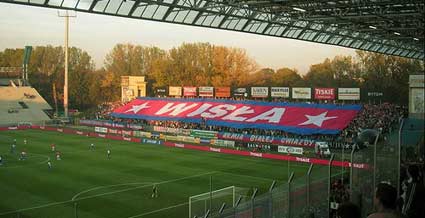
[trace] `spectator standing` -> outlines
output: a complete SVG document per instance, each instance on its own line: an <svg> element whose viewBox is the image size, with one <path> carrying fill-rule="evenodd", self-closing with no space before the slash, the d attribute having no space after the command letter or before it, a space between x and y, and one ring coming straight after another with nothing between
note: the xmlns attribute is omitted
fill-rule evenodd
<svg viewBox="0 0 425 218"><path fill-rule="evenodd" d="M407 190L405 191L402 212L405 215L409 218L425 217L425 189L423 185L422 180L420 176L418 167L414 165L410 165L407 169L407 174L408 178L406 182L406 186Z"/></svg>
<svg viewBox="0 0 425 218"><path fill-rule="evenodd" d="M356 205L350 202L347 202L340 205L337 210L337 218L361 218L361 215L360 208Z"/></svg>
<svg viewBox="0 0 425 218"><path fill-rule="evenodd" d="M376 212L369 215L368 218L401 218L401 215L396 211L397 193L397 189L392 186L386 183L380 183L377 187L375 193L374 203L376 211Z"/></svg>

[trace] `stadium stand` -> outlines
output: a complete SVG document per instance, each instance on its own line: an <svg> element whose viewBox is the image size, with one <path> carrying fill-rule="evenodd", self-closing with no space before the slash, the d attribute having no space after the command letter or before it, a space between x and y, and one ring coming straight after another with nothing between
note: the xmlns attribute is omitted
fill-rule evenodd
<svg viewBox="0 0 425 218"><path fill-rule="evenodd" d="M4 87L0 87L0 96L2 96L0 103L0 125L15 125L21 122L29 122L33 124L42 123L50 119L48 115L43 111L52 109L46 101L37 91L37 90L31 87L6 86Z"/></svg>

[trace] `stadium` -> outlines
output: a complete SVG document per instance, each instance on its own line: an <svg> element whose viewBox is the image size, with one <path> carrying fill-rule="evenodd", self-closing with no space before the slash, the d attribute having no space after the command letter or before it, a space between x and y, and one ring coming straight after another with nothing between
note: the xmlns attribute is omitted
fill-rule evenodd
<svg viewBox="0 0 425 218"><path fill-rule="evenodd" d="M0 7L18 7L24 10L39 8L56 14L65 20L65 46L25 46L0 50L0 218L158 218L162 217L217 218L326 218L425 217L424 159L425 97L424 1L253 1L179 0L150 1L146 0L27 0L0 0ZM119 19L141 20L220 31L288 40L310 42L310 47L321 44L355 50L352 57L337 55L320 63L311 65L305 75L289 67L274 69L260 66L242 49L208 43L185 43L169 49L131 44L118 44L105 56L103 68L96 69L93 59L85 49L68 46L69 22L77 13ZM12 44L12 39L0 35L0 40ZM87 40L100 40L87 35ZM5 29L14 30L12 24Z"/></svg>

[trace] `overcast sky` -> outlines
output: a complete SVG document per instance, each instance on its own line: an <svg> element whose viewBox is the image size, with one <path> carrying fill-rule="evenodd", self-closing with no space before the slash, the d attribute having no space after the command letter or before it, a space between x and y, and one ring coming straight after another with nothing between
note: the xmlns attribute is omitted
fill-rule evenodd
<svg viewBox="0 0 425 218"><path fill-rule="evenodd" d="M75 46L87 51L93 58L97 68L103 66L104 56L118 43L131 43L146 46L156 46L163 49L168 49L179 46L184 42L190 43L195 42L208 42L215 45L221 45L241 48L246 50L249 56L255 60L262 67L269 67L275 69L282 67L296 68L302 74L306 73L310 65L322 62L327 57L331 58L337 55L354 55L355 50L346 48L288 39L222 30L203 28L149 21L83 13L77 13L77 18L71 18L70 25L70 46ZM64 18L57 17L58 10L3 3L0 3L0 52L7 48L22 48L26 45L62 45L64 41Z"/></svg>

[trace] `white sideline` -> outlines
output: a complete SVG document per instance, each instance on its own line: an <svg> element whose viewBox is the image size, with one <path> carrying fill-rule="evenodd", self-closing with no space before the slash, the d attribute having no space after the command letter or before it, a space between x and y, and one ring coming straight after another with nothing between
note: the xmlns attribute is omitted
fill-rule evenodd
<svg viewBox="0 0 425 218"><path fill-rule="evenodd" d="M187 202L183 203L175 205L174 205L167 207L152 211L137 215L135 215L127 218L134 218L143 216L155 213L166 210L173 208L178 207L185 205L186 205L189 203Z"/></svg>
<svg viewBox="0 0 425 218"><path fill-rule="evenodd" d="M58 202L54 202L42 205L31 207L6 212L0 213L0 215L4 215L11 214L19 212L27 211L29 210L42 208L61 204L73 202L72 198L71 200L62 201ZM150 185L143 185L145 186L140 186L121 190L104 193L100 194L83 197L77 200L79 200L88 199L107 195L133 190L149 186ZM178 178L170 180L162 181L155 184L164 184L172 182L174 182L187 179L215 173L218 171L210 171L212 172L208 172L194 175L185 177Z"/></svg>

